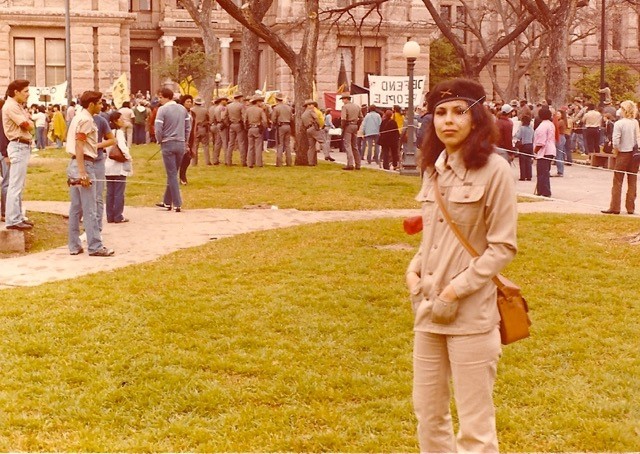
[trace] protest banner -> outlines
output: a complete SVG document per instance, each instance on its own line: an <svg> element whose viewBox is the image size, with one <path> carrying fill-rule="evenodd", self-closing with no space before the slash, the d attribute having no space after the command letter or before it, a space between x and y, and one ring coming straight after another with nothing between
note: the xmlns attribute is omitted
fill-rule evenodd
<svg viewBox="0 0 640 454"><path fill-rule="evenodd" d="M409 76L377 76L369 75L370 103L378 107L391 107L398 105L403 108L408 108L409 80ZM423 93L426 82L426 76L414 76L413 91L414 98L413 103L415 107L422 105L423 99Z"/></svg>

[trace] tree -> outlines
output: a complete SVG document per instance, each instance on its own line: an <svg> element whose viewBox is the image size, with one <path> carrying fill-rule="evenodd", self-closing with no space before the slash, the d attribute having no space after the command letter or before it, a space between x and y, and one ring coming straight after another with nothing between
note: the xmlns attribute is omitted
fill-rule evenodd
<svg viewBox="0 0 640 454"><path fill-rule="evenodd" d="M640 77L630 67L620 64L610 64L605 66L605 79L609 84L611 91L613 104L626 100L637 101L636 88L640 81ZM598 90L600 86L600 69L595 69L590 71L585 68L583 71L583 77L573 85L586 97L594 101L599 100L599 95Z"/></svg>
<svg viewBox="0 0 640 454"><path fill-rule="evenodd" d="M441 38L432 41L430 45L429 89L431 89L438 83L445 80L462 76L462 66L453 46L445 38Z"/></svg>
<svg viewBox="0 0 640 454"><path fill-rule="evenodd" d="M546 45L548 52L546 71L545 89L547 98L551 99L553 105L562 105L566 100L569 75L567 63L569 59L569 40L571 28L576 12L578 0L554 0L550 2L542 0L520 0L525 7L547 31Z"/></svg>
<svg viewBox="0 0 640 454"><path fill-rule="evenodd" d="M476 8L470 7L464 0L460 1L467 14L467 18L455 28L451 23L441 16L431 0L423 0L435 23L439 30L452 45L461 62L463 76L478 80L480 73L497 54L506 46L517 38L535 19L534 15L526 11L517 8L517 3L508 2L516 15L517 19L508 24L504 24L503 31L493 36L483 33L482 26L485 22L486 9L481 6L485 3L480 1L480 6ZM472 53L467 51L467 46L457 33L456 28L461 31L468 30L480 43L478 51ZM509 29L512 24L513 28Z"/></svg>
<svg viewBox="0 0 640 454"><path fill-rule="evenodd" d="M319 0L305 0L305 19L301 27L303 36L302 43L297 53L290 44L283 40L279 34L263 23L262 18L258 19L251 7L251 3L262 1L256 0L244 4L240 9L233 0L217 0L219 5L223 9L235 19L262 39L285 61L293 75L296 118L296 137L298 145L296 156L296 165L307 165L307 143L306 132L300 127L304 101L312 96L314 75L316 66L317 45L319 34Z"/></svg>
<svg viewBox="0 0 640 454"><path fill-rule="evenodd" d="M203 42L204 52L207 57L206 61L211 63L207 68L208 72L201 80L200 88L201 96L205 101L207 108L213 96L214 87L215 83L214 78L219 68L219 63L218 59L219 51L219 42L211 25L211 15L213 0L178 0L178 3L185 8L201 33Z"/></svg>
<svg viewBox="0 0 640 454"><path fill-rule="evenodd" d="M162 78L168 78L176 82L185 84L187 90L192 87L198 86L202 87L204 82L210 75L216 71L217 65L215 57L208 55L200 44L194 42L187 48L177 48L175 57L170 60L165 60L152 66L153 71Z"/></svg>
<svg viewBox="0 0 640 454"><path fill-rule="evenodd" d="M242 93L246 94L253 93L256 87L259 87L258 73L260 52L259 49L259 36L254 33L251 29L244 27L242 31L242 46L240 56L240 61L238 79L238 90ZM248 4L253 16L255 20L261 22L274 1L272 0L254 0Z"/></svg>

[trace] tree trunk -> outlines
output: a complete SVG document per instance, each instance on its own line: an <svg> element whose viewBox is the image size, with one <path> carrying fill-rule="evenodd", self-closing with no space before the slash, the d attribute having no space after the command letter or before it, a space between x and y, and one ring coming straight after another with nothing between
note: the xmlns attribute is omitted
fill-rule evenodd
<svg viewBox="0 0 640 454"><path fill-rule="evenodd" d="M247 28L242 28L242 44L240 58L240 63L238 77L238 91L246 96L252 96L255 90L260 87L258 79L259 63L260 52L259 49L259 37Z"/></svg>
<svg viewBox="0 0 640 454"><path fill-rule="evenodd" d="M259 40L259 36L247 27L243 27L242 32L242 43L240 59L240 68L238 76L238 91L247 96L253 95L255 90L262 87L262 81L258 80L259 76L259 65L260 59ZM250 9L255 21L261 22L274 1L272 0L255 0L250 3Z"/></svg>
<svg viewBox="0 0 640 454"><path fill-rule="evenodd" d="M308 142L306 132L302 126L301 116L305 109L304 103L306 99L310 98L313 90L313 73L299 66L295 68L291 68L294 77L295 133L296 141L297 145L295 163L297 165L308 165L308 159L307 155L308 147Z"/></svg>
<svg viewBox="0 0 640 454"><path fill-rule="evenodd" d="M568 74L567 64L569 47L568 42L568 23L565 21L558 21L555 25L549 29L549 52L546 75L546 97L551 100L554 106L558 107L564 104L567 96Z"/></svg>
<svg viewBox="0 0 640 454"><path fill-rule="evenodd" d="M306 4L307 22L302 44L300 51L296 58L296 62L295 69L291 68L294 80L295 113L296 138L298 147L296 151L295 165L308 165L307 151L308 147L306 132L302 127L301 117L304 110L303 104L305 100L312 97L313 91L313 82L315 78L317 50L317 46L319 34L319 20L318 16L319 8L319 0L307 0Z"/></svg>
<svg viewBox="0 0 640 454"><path fill-rule="evenodd" d="M220 66L219 51L219 42L217 38L213 33L212 29L210 28L203 32L203 42L205 53L206 55L215 57L215 67L219 70ZM200 96L204 101L204 106L208 109L211 105L211 101L213 97L215 82L215 71L213 74L209 74L203 82L202 81Z"/></svg>

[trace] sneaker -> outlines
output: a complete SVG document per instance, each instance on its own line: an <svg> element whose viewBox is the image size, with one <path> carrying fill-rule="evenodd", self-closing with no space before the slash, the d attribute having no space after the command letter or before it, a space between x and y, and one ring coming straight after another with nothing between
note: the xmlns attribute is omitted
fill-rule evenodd
<svg viewBox="0 0 640 454"><path fill-rule="evenodd" d="M164 208L168 210L171 210L172 206L170 204L160 203L156 203L155 206L162 208Z"/></svg>
<svg viewBox="0 0 640 454"><path fill-rule="evenodd" d="M179 213L180 212L182 211L181 208L182 207L175 207L175 212Z"/></svg>
<svg viewBox="0 0 640 454"><path fill-rule="evenodd" d="M115 251L111 249L105 248L107 247L102 247L102 248L97 250L97 251L89 253L90 256L103 257L109 257L114 255Z"/></svg>
<svg viewBox="0 0 640 454"><path fill-rule="evenodd" d="M348 166L343 167L342 171L343 170L346 170L351 171L349 170L354 170L354 167L352 166L346 165Z"/></svg>
<svg viewBox="0 0 640 454"><path fill-rule="evenodd" d="M83 253L84 253L84 249L82 248L78 249L80 250L70 252L70 255L74 256L79 255Z"/></svg>

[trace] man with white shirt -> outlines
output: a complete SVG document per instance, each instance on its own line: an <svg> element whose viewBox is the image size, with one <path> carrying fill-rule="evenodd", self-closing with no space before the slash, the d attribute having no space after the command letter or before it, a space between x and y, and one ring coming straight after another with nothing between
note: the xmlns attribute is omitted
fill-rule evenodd
<svg viewBox="0 0 640 454"><path fill-rule="evenodd" d="M69 220L68 229L69 233L68 246L71 255L78 255L84 252L80 238L80 219L82 218L87 240L89 256L108 257L114 255L114 251L105 247L102 242L96 210L96 187L95 162L98 157L98 129L92 116L100 113L102 105L102 93L93 91L85 91L80 98L80 103L83 108L75 115L69 126L67 137L66 151L72 156L67 171L71 202L69 212Z"/></svg>

